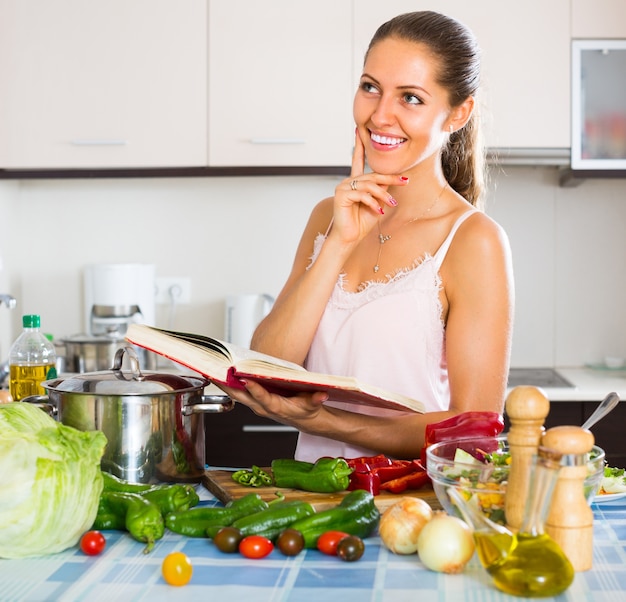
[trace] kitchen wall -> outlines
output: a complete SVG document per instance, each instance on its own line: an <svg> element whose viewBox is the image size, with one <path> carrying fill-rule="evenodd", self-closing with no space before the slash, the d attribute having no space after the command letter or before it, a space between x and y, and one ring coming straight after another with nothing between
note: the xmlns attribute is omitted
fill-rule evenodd
<svg viewBox="0 0 626 602"><path fill-rule="evenodd" d="M44 180L0 181L0 252L5 270L0 270L0 292L11 292L18 300L17 311L0 307L0 359L5 359L11 340L19 333L21 313L41 313L44 329L58 337L83 331L82 273L84 265L95 262L147 262L157 264L157 276L190 277L192 303L178 306L174 312L166 304L157 306L157 324L223 336L223 298L233 292L266 292L276 296L289 271L297 242L310 210L318 200L332 193L339 177L306 177ZM605 355L626 356L626 237L622 236L626 219L626 180L589 180L574 188L559 188L557 167L503 167L493 170L487 210L507 231L511 240L516 278L517 309L512 361L515 366L572 366L601 361Z"/></svg>

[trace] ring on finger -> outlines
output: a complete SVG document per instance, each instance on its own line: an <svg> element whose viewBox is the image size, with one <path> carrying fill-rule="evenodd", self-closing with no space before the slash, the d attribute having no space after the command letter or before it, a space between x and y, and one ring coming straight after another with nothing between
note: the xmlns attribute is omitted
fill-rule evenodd
<svg viewBox="0 0 626 602"><path fill-rule="evenodd" d="M353 191L356 191L357 189L357 180L355 179L351 181L350 186Z"/></svg>

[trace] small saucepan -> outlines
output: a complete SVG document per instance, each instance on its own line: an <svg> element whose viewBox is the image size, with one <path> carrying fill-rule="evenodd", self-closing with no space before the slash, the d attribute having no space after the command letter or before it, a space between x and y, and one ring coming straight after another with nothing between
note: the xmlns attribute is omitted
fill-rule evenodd
<svg viewBox="0 0 626 602"><path fill-rule="evenodd" d="M117 350L112 370L81 374L45 381L41 384L49 395L24 399L56 415L59 422L82 431L99 430L104 433L108 441L101 463L102 469L130 482L147 483L155 481L184 482L199 482L204 472L205 453L204 414L230 411L234 406L233 400L224 395L204 395L204 388L211 383L203 378L169 373L141 372L138 359L131 346ZM122 370L122 364L131 364L131 370ZM125 354L131 362L123 362Z"/></svg>

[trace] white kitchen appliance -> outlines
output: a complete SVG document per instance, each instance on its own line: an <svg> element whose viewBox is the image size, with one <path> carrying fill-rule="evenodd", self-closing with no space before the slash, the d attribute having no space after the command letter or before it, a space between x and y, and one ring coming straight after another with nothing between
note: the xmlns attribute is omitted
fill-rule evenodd
<svg viewBox="0 0 626 602"><path fill-rule="evenodd" d="M249 348L252 336L259 323L269 312L273 306L274 298L267 294L237 294L227 296L225 307L225 340L245 348Z"/></svg>
<svg viewBox="0 0 626 602"><path fill-rule="evenodd" d="M155 299L156 295L155 266L151 264L133 264L97 264L86 266L84 276L85 312L85 332L94 336L104 335L113 338L123 338L130 323L155 324Z"/></svg>

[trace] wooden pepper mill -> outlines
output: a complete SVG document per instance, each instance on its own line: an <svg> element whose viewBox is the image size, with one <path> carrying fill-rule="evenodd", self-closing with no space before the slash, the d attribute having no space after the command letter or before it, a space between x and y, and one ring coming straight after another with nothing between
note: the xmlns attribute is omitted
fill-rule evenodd
<svg viewBox="0 0 626 602"><path fill-rule="evenodd" d="M591 569L593 552L593 513L585 498L584 489L584 482L587 475L587 463L588 455L594 444L593 434L588 430L575 426L559 426L547 430L542 438L542 445L558 451L563 454L559 476L553 493L551 505L545 525L545 532L555 540L569 559L575 571L583 571Z"/></svg>
<svg viewBox="0 0 626 602"><path fill-rule="evenodd" d="M511 390L506 400L505 407L510 423L510 427L507 435L511 461L505 501L505 515L507 524L513 531L517 531L521 525L525 510L530 474L533 458L537 452L544 429L544 422L549 412L550 404L549 400L539 388L531 386L517 386Z"/></svg>

